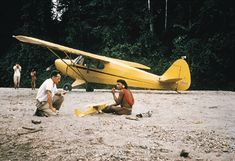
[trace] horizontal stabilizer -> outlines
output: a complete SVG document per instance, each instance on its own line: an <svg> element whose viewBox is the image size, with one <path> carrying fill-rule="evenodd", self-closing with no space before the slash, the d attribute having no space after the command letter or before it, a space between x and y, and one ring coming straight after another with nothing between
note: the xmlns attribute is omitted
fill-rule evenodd
<svg viewBox="0 0 235 161"><path fill-rule="evenodd" d="M159 80L159 82L164 83L174 83L179 81L183 79L181 78L168 78L160 77Z"/></svg>

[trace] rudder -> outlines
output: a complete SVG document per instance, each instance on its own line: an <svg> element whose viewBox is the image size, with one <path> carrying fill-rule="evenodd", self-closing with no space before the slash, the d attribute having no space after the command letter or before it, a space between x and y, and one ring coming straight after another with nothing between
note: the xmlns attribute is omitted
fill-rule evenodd
<svg viewBox="0 0 235 161"><path fill-rule="evenodd" d="M168 84L168 86L170 85L173 90L186 90L190 87L191 83L191 76L188 64L187 63L184 59L178 59L169 67L165 73L161 76L159 81L164 84Z"/></svg>

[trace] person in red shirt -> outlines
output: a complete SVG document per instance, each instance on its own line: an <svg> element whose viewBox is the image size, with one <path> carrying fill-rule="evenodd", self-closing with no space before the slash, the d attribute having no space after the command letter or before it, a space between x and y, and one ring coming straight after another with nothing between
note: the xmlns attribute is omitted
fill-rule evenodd
<svg viewBox="0 0 235 161"><path fill-rule="evenodd" d="M106 108L102 110L105 113L113 113L119 115L131 115L132 109L132 107L134 103L134 98L131 91L128 88L128 86L125 80L119 79L121 80L117 80L117 83L116 88L117 89L113 88L112 91L113 98L115 102L115 104L110 105L106 107ZM119 94L117 97L116 95L116 90L119 90Z"/></svg>

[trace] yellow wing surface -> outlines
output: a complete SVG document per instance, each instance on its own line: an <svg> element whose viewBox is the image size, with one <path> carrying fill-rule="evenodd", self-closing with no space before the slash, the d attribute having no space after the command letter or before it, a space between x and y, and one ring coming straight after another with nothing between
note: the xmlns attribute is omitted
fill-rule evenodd
<svg viewBox="0 0 235 161"><path fill-rule="evenodd" d="M121 60L98 55L72 48L57 44L42 40L36 38L19 35L17 36L12 36L14 37L20 41L27 43L34 44L46 47L52 49L56 50L60 50L64 52L69 53L80 55L88 57L95 59L97 59L109 63L107 62L111 62L115 61L116 62L125 64L132 67L143 69L149 69L151 68L142 64L129 61Z"/></svg>
<svg viewBox="0 0 235 161"><path fill-rule="evenodd" d="M85 116L93 113L101 113L103 109L107 106L107 103L100 103L98 104L88 105L85 111L82 112L79 108L78 110L78 108L74 110L75 115L79 117Z"/></svg>

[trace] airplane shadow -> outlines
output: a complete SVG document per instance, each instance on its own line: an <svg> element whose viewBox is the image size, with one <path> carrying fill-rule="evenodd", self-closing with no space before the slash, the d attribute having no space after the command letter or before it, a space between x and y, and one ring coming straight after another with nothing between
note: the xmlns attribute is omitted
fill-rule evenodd
<svg viewBox="0 0 235 161"><path fill-rule="evenodd" d="M183 95L195 95L195 91L178 91L180 92L172 91L156 90L141 90L131 89L132 92L135 93L151 94L156 94L171 95L178 95L176 94ZM99 93L109 93L112 91L108 89L96 89L92 92ZM78 93L76 92L83 93L93 93L91 92L86 92L86 90L84 89L72 89L74 90L70 91L70 93Z"/></svg>

